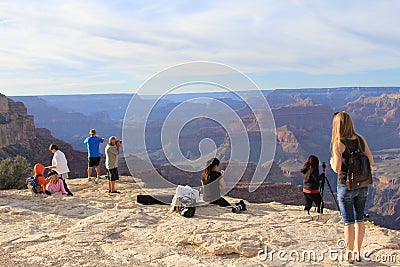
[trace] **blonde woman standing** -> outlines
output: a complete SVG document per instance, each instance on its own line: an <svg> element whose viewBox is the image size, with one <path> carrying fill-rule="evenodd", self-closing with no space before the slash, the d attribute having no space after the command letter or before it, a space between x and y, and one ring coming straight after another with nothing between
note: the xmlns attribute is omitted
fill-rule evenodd
<svg viewBox="0 0 400 267"><path fill-rule="evenodd" d="M370 165L374 170L374 160L368 145L364 138L355 131L354 125L352 119L348 113L344 112L339 112L334 115L332 132L331 147L331 167L338 175L337 196L342 217L344 224L345 239L347 243L347 255L350 263L361 260L360 253L361 248L365 233L364 216L364 211L368 193L368 186L352 190L350 190L346 187L346 183L348 171L348 161L350 153L359 149L368 157Z"/></svg>

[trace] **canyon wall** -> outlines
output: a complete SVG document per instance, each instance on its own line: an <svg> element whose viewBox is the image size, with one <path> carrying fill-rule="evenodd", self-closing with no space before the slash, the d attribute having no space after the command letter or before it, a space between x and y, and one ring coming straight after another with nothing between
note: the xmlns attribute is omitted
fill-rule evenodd
<svg viewBox="0 0 400 267"><path fill-rule="evenodd" d="M12 100L1 94L0 95L0 148L15 144L21 140L28 140L36 138L35 129L33 116L27 115L27 110L22 102L15 102Z"/></svg>

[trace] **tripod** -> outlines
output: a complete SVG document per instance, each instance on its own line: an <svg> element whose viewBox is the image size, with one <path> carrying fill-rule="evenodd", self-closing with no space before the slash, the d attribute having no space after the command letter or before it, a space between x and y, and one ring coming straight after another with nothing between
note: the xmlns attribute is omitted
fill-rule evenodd
<svg viewBox="0 0 400 267"><path fill-rule="evenodd" d="M325 180L328 185L330 191L338 209L340 214L340 209L338 203L334 194L331 186L330 183L325 174L326 172L326 166L325 162L322 163L323 171L323 177L320 184L321 201L320 211L322 215L324 207L324 202L323 198L324 194Z"/></svg>

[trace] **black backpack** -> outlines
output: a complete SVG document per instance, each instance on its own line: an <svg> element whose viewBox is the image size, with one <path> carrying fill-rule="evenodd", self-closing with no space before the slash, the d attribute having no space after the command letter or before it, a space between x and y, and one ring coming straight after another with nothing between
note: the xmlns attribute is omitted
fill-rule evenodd
<svg viewBox="0 0 400 267"><path fill-rule="evenodd" d="M340 140L345 144L346 150L349 155L347 162L347 167L348 169L346 182L346 186L348 190L353 190L365 187L372 184L372 176L370 163L369 159L364 152L361 145L360 138L357 138L358 142L357 147L354 151L350 151L347 139Z"/></svg>
<svg viewBox="0 0 400 267"><path fill-rule="evenodd" d="M186 218L192 217L195 215L196 207L196 201L193 199L185 197L179 197L178 200L178 211L181 216L188 217Z"/></svg>

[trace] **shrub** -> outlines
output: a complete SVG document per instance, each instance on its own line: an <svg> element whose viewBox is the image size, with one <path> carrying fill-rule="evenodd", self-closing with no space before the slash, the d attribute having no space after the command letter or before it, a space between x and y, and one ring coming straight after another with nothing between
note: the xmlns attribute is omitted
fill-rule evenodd
<svg viewBox="0 0 400 267"><path fill-rule="evenodd" d="M0 190L9 189L21 189L26 188L26 180L32 173L32 167L26 158L18 155L13 159L9 158L3 159L5 160L0 161Z"/></svg>

